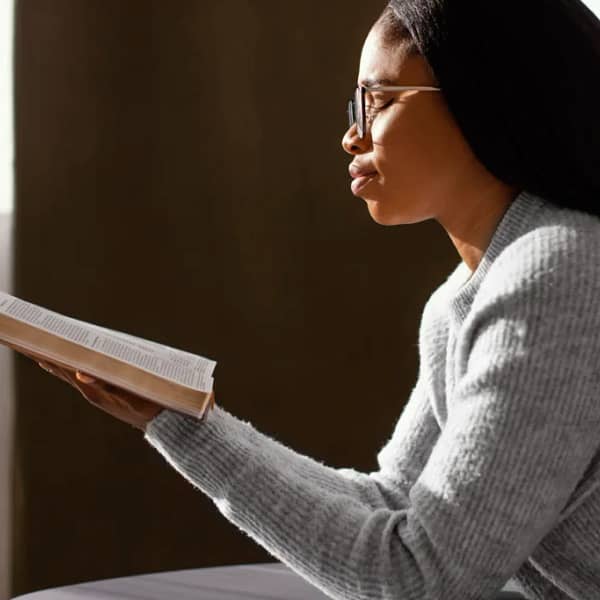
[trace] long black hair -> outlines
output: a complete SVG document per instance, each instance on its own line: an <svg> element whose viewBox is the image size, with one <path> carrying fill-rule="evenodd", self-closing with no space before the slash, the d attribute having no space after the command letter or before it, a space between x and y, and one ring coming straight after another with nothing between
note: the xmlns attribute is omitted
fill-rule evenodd
<svg viewBox="0 0 600 600"><path fill-rule="evenodd" d="M426 59L453 115L476 156L492 174L506 183L540 196L558 205L581 210L600 216L600 20L579 0L391 0L378 20L386 44L405 43L409 53L419 53Z"/></svg>

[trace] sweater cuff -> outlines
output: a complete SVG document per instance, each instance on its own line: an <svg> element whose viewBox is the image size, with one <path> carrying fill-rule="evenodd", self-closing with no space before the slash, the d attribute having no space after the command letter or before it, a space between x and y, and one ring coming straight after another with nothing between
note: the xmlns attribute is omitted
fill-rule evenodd
<svg viewBox="0 0 600 600"><path fill-rule="evenodd" d="M170 465L183 475L195 486L214 498L220 496L227 487L227 483L232 475L231 466L248 454L248 446L253 446L254 431L250 424L239 420L216 404L213 409L208 411L202 419L165 409L148 423L144 436L147 441L160 452Z"/></svg>

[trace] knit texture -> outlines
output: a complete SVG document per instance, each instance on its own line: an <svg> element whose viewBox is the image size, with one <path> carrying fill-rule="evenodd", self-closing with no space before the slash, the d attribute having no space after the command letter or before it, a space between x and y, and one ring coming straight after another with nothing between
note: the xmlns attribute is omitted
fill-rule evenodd
<svg viewBox="0 0 600 600"><path fill-rule="evenodd" d="M494 598L508 580L517 584L527 598L590 600L600 597L600 218L560 207L524 191L508 206L474 274L462 261L430 297L423 310L419 331L420 368L417 380L390 438L377 455L379 470L370 473L328 467L283 445L217 406L203 422L165 409L148 425L146 438L179 473L212 499L222 514L283 562L334 599L481 600Z"/></svg>

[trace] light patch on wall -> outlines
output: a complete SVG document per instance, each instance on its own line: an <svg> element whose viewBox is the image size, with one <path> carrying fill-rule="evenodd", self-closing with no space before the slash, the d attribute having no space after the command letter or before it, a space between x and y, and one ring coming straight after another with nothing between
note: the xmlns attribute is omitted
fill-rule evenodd
<svg viewBox="0 0 600 600"><path fill-rule="evenodd" d="M0 0L0 7L0 213L7 213L12 212L13 204L14 178L13 167L14 161L13 122L13 53L14 7L12 1Z"/></svg>

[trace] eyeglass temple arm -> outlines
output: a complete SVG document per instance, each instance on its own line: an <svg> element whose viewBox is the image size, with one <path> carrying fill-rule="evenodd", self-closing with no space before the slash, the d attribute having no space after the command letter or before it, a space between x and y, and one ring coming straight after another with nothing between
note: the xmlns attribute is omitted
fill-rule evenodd
<svg viewBox="0 0 600 600"><path fill-rule="evenodd" d="M441 91L441 88L437 87L429 86L362 86L368 91L392 91L413 90L436 91Z"/></svg>

